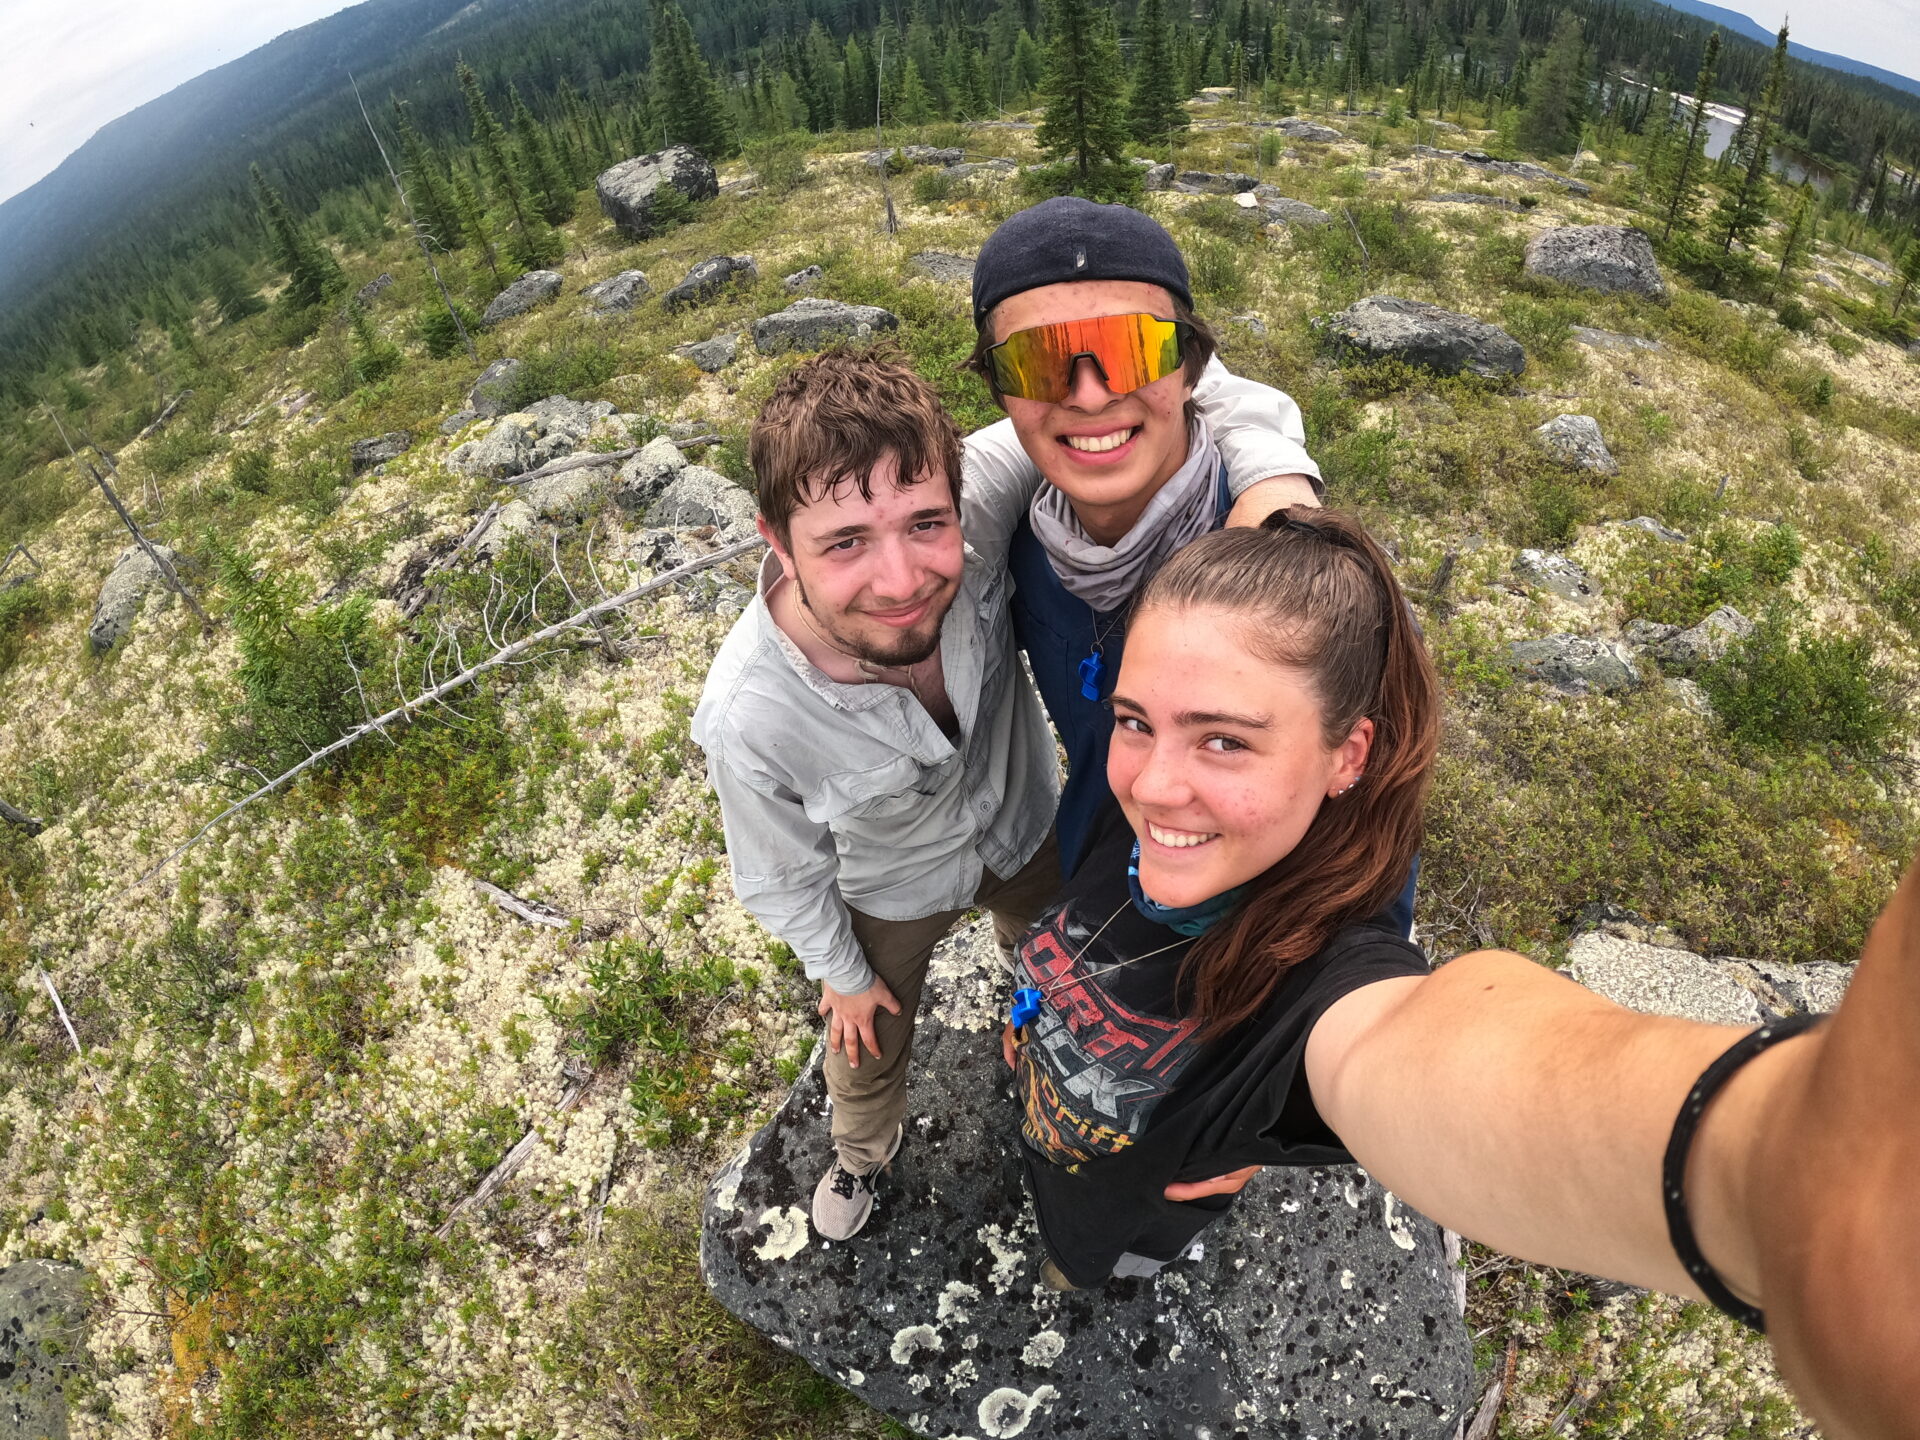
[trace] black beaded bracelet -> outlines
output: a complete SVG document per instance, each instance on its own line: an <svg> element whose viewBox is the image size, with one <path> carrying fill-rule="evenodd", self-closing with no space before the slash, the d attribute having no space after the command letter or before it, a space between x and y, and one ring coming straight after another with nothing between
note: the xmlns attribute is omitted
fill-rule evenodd
<svg viewBox="0 0 1920 1440"><path fill-rule="evenodd" d="M1684 1186L1686 1163L1698 1124L1708 1104L1735 1072L1763 1051L1806 1030L1825 1016L1805 1014L1775 1020L1747 1034L1716 1059L1701 1075L1687 1095L1674 1124L1663 1162L1662 1193L1670 1241L1685 1270L1715 1307L1758 1333L1766 1332L1762 1310L1735 1297L1706 1260L1698 1246L1687 1208Z"/></svg>

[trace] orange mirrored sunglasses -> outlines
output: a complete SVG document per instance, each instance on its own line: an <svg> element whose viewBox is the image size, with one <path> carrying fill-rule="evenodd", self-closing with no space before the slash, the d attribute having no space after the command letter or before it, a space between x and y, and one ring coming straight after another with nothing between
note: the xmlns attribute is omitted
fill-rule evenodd
<svg viewBox="0 0 1920 1440"><path fill-rule="evenodd" d="M999 392L1048 403L1064 401L1070 390L1075 363L1083 356L1093 361L1110 391L1123 394L1162 378L1181 366L1189 325L1142 313L1061 322L1018 331L985 351L991 377Z"/></svg>

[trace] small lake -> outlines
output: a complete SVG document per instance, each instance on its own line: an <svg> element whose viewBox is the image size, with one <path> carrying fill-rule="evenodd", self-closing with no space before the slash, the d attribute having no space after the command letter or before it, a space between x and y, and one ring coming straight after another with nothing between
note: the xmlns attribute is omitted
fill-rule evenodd
<svg viewBox="0 0 1920 1440"><path fill-rule="evenodd" d="M1826 164L1795 148L1775 144L1769 147L1772 172L1796 185L1810 179L1817 190L1825 191L1835 183L1835 174ZM1730 145L1744 114L1742 108L1710 102L1704 122L1707 132L1705 152L1708 159L1718 159ZM1673 98L1677 107L1690 107L1692 96L1675 92ZM1637 82L1621 81L1630 88L1643 89Z"/></svg>

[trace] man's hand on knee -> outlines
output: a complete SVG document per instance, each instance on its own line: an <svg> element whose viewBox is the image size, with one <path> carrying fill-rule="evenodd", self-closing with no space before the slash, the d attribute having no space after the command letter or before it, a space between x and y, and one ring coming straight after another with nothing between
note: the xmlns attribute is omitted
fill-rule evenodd
<svg viewBox="0 0 1920 1440"><path fill-rule="evenodd" d="M843 1054L850 1068L859 1068L861 1046L876 1060L882 1058L877 1042L874 1017L876 1010L883 1008L897 1017L901 1012L900 1004L883 980L876 976L869 988L855 995L844 995L823 983L823 995L817 1011L827 1018L827 1045L829 1050Z"/></svg>

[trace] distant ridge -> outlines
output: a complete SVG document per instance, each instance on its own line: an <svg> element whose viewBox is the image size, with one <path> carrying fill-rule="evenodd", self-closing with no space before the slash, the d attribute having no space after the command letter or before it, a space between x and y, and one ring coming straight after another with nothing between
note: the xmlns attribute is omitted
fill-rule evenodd
<svg viewBox="0 0 1920 1440"><path fill-rule="evenodd" d="M1728 32L1770 46L1774 43L1775 35L1744 14L1700 0L1639 0L1645 9L1660 6L1708 21ZM1920 96L1920 80L1838 54L1810 48L1792 40L1790 35L1788 49L1790 57L1875 80L1907 93Z"/></svg>

